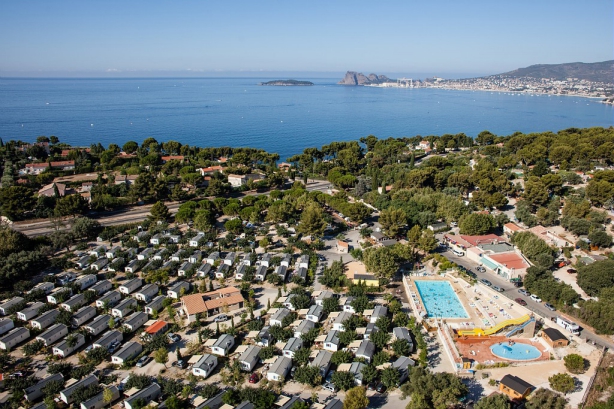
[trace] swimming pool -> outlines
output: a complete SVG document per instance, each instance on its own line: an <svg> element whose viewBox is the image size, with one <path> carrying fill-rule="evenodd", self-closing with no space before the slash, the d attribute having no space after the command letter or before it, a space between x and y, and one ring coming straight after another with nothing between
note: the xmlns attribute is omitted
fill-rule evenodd
<svg viewBox="0 0 614 409"><path fill-rule="evenodd" d="M469 318L469 316L455 293L453 288L448 281L436 281L416 280L415 284L429 317L438 318Z"/></svg>
<svg viewBox="0 0 614 409"><path fill-rule="evenodd" d="M522 343L514 343L510 346L508 342L504 342L490 346L490 348L492 353L498 357L510 360L531 360L539 358L541 356L541 352L535 347L531 345Z"/></svg>

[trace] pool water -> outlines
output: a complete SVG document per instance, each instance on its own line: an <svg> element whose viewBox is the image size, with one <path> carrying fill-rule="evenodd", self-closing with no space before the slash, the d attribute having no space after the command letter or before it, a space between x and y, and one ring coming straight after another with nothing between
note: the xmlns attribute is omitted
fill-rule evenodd
<svg viewBox="0 0 614 409"><path fill-rule="evenodd" d="M511 345L507 342L496 344L490 347L491 351L494 355L504 359L515 360L531 360L539 358L541 356L541 352L535 347L531 345L520 343L515 343Z"/></svg>
<svg viewBox="0 0 614 409"><path fill-rule="evenodd" d="M470 318L463 306L450 283L447 281L432 281L416 280L415 284L429 317L438 318Z"/></svg>

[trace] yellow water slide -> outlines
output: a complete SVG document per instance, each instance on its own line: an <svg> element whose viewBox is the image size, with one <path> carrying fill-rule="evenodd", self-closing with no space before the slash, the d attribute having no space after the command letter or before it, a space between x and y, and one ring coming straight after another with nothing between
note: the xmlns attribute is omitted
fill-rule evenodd
<svg viewBox="0 0 614 409"><path fill-rule="evenodd" d="M461 330L457 331L459 336L485 336L492 335L496 333L509 326L520 325L531 319L529 315L526 315L519 318L506 320L493 327L485 329L479 328L475 328L472 330Z"/></svg>

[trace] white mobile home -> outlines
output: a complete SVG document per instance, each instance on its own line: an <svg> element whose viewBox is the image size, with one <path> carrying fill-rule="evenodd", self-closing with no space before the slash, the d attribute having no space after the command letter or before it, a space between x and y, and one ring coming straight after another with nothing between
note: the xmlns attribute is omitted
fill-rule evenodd
<svg viewBox="0 0 614 409"><path fill-rule="evenodd" d="M49 382L53 381L62 382L64 378L61 373L56 373L45 378L36 383L36 384L24 389L24 395L27 401L32 402L44 396L42 390Z"/></svg>
<svg viewBox="0 0 614 409"><path fill-rule="evenodd" d="M119 331L113 330L107 332L100 337L93 345L94 348L108 348L115 342L123 342L123 334Z"/></svg>
<svg viewBox="0 0 614 409"><path fill-rule="evenodd" d="M143 348L141 344L137 342L132 341L126 343L119 351L112 356L112 363L117 365L121 365L137 356L142 352Z"/></svg>
<svg viewBox="0 0 614 409"><path fill-rule="evenodd" d="M328 332L324 341L323 348L325 350L335 352L339 349L340 344L339 335L339 331L333 330Z"/></svg>
<svg viewBox="0 0 614 409"><path fill-rule="evenodd" d="M98 281L95 285L94 284L90 290L95 291L97 294L99 296L107 292L113 288L113 287L112 283L108 280L103 280L99 282Z"/></svg>
<svg viewBox="0 0 614 409"><path fill-rule="evenodd" d="M98 259L90 265L91 270L100 271L104 269L104 267L108 265L109 261L110 260L105 257Z"/></svg>
<svg viewBox="0 0 614 409"><path fill-rule="evenodd" d="M6 333L14 328L14 324L13 320L8 318L3 318L5 319L0 319L0 335L2 335Z"/></svg>
<svg viewBox="0 0 614 409"><path fill-rule="evenodd" d="M13 347L26 340L30 337L30 331L23 327L18 327L10 331L5 335L0 338L0 349L9 350Z"/></svg>
<svg viewBox="0 0 614 409"><path fill-rule="evenodd" d="M191 239L190 238L189 245L192 247L197 247L199 246L199 242L205 237L204 233L198 233L198 234Z"/></svg>
<svg viewBox="0 0 614 409"><path fill-rule="evenodd" d="M291 313L288 309L284 308L279 308L271 317L269 322L271 326L277 325L282 326L283 321L285 317L287 317Z"/></svg>
<svg viewBox="0 0 614 409"><path fill-rule="evenodd" d="M348 312L344 311L343 311L339 313L339 315L334 319L333 324L333 329L339 331L345 331L344 322L351 318L352 314Z"/></svg>
<svg viewBox="0 0 614 409"><path fill-rule="evenodd" d="M97 280L96 275L92 274L82 276L75 281L75 285L76 283L82 291L96 284Z"/></svg>
<svg viewBox="0 0 614 409"><path fill-rule="evenodd" d="M18 319L22 321L27 321L37 316L39 311L45 304L41 302L35 302L31 304L26 308L16 314Z"/></svg>
<svg viewBox="0 0 614 409"><path fill-rule="evenodd" d="M56 309L50 310L42 314L37 318L30 321L30 325L34 328L41 330L46 328L54 324L57 317L60 313L60 311Z"/></svg>
<svg viewBox="0 0 614 409"><path fill-rule="evenodd" d="M200 376L206 378L211 374L218 365L218 361L217 357L211 354L203 354L200 358L192 367L192 373L196 376Z"/></svg>
<svg viewBox="0 0 614 409"><path fill-rule="evenodd" d="M324 380L327 375L331 365L332 353L324 350L320 350L313 361L308 365L318 367L320 371L320 375Z"/></svg>
<svg viewBox="0 0 614 409"><path fill-rule="evenodd" d="M179 268L178 271L178 276L186 276L188 272L192 271L194 270L194 266L191 262L187 261L183 263L182 263Z"/></svg>
<svg viewBox="0 0 614 409"><path fill-rule="evenodd" d="M264 281L266 277L267 273L267 266L261 265L257 267L255 275L255 279L259 281Z"/></svg>
<svg viewBox="0 0 614 409"><path fill-rule="evenodd" d="M287 341L282 350L283 355L286 357L292 358L294 357L294 353L298 350L303 347L303 342L301 338L297 338L293 337Z"/></svg>
<svg viewBox="0 0 614 409"><path fill-rule="evenodd" d="M182 296L182 291L187 292L190 288L190 284L187 282L181 281L177 281L170 286L167 291L167 297L178 299Z"/></svg>
<svg viewBox="0 0 614 409"><path fill-rule="evenodd" d="M72 297L64 302L60 304L60 308L62 308L70 312L74 312L77 310L86 303L85 296L82 294L77 294Z"/></svg>
<svg viewBox="0 0 614 409"><path fill-rule="evenodd" d="M121 295L118 291L114 290L114 291L109 292L104 295L95 302L97 308L104 308L106 303L109 307L111 307L117 304L121 299Z"/></svg>
<svg viewBox="0 0 614 409"><path fill-rule="evenodd" d="M289 373L292 366L292 359L284 356L279 356L271 366L267 373L267 380L272 381L283 382Z"/></svg>
<svg viewBox="0 0 614 409"><path fill-rule="evenodd" d="M247 266L244 264L240 264L237 268L235 272L235 279L238 280L243 280L243 278L247 270Z"/></svg>
<svg viewBox="0 0 614 409"><path fill-rule="evenodd" d="M236 253L234 252L229 252L223 261L223 263L229 266L233 266L236 258Z"/></svg>
<svg viewBox="0 0 614 409"><path fill-rule="evenodd" d="M137 308L137 301L131 298L127 298L121 302L111 310L111 314L115 317L123 318L125 317Z"/></svg>
<svg viewBox="0 0 614 409"><path fill-rule="evenodd" d="M213 266L214 265L216 261L220 259L220 253L218 252L213 252L207 257L206 262L209 264Z"/></svg>
<svg viewBox="0 0 614 409"><path fill-rule="evenodd" d="M106 314L105 315L101 315L97 317L90 323L83 328L93 335L97 335L109 328L109 323L111 316Z"/></svg>
<svg viewBox="0 0 614 409"><path fill-rule="evenodd" d="M93 307L88 305L81 308L75 313L71 319L71 326L78 327L82 325L97 315L96 309Z"/></svg>
<svg viewBox="0 0 614 409"><path fill-rule="evenodd" d="M312 305L309 309L306 316L306 319L315 323L319 323L322 318L323 314L323 307L318 305Z"/></svg>
<svg viewBox="0 0 614 409"><path fill-rule="evenodd" d="M15 297L1 304L0 305L0 315L8 315L8 311L13 307L23 302L25 298L19 297Z"/></svg>
<svg viewBox="0 0 614 409"><path fill-rule="evenodd" d="M129 273L136 273L139 269L140 263L141 265L141 260L139 259L135 260L133 260L128 263L124 268L124 272Z"/></svg>
<svg viewBox="0 0 614 409"><path fill-rule="evenodd" d="M52 350L53 354L60 357L65 358L72 354L75 351L85 344L85 337L81 334L72 334L67 337L61 342L54 346ZM75 337L70 339L69 337Z"/></svg>
<svg viewBox="0 0 614 409"><path fill-rule="evenodd" d="M208 263L206 263L201 265L200 265L198 269L197 270L197 276L202 277L206 277L210 274L212 267L212 265Z"/></svg>
<svg viewBox="0 0 614 409"><path fill-rule="evenodd" d="M148 321L148 314L144 312L136 312L131 315L127 317L123 325L128 331L133 332L135 331L143 325Z"/></svg>
<svg viewBox="0 0 614 409"><path fill-rule="evenodd" d="M62 287L58 287L60 288L56 288L48 295L47 296L47 302L53 304L58 304L62 301L60 300L66 299L72 295L72 290L68 288Z"/></svg>
<svg viewBox="0 0 614 409"><path fill-rule="evenodd" d="M126 399L124 401L124 409L134 409L132 405L136 402L145 402L146 405L153 400L157 399L161 394L161 388L157 383L153 383L145 388L140 390ZM137 407L142 407L141 405Z"/></svg>
<svg viewBox="0 0 614 409"><path fill-rule="evenodd" d="M254 345L250 345L239 357L239 362L242 370L252 372L255 368L259 361L259 354L262 348Z"/></svg>
<svg viewBox="0 0 614 409"><path fill-rule="evenodd" d="M163 305L163 302L166 297L161 295L156 297L149 303L144 307L144 310L147 314L152 315L156 312L160 311Z"/></svg>
<svg viewBox="0 0 614 409"><path fill-rule="evenodd" d="M68 327L63 324L55 324L49 328L43 333L36 337L36 340L42 341L45 346L49 346L68 334Z"/></svg>
<svg viewBox="0 0 614 409"><path fill-rule="evenodd" d="M92 250L87 253L91 256L94 256L99 257L106 253L106 246L102 245L100 246L98 246Z"/></svg>
<svg viewBox="0 0 614 409"><path fill-rule="evenodd" d="M135 298L140 301L147 302L148 302L152 299L158 294L159 290L159 289L158 285L154 284L148 284L144 286L140 289L140 290L134 293L134 298Z"/></svg>
<svg viewBox="0 0 614 409"><path fill-rule="evenodd" d="M130 280L119 286L119 291L124 294L128 295L135 291L142 286L143 282L143 280L139 278L135 278L131 280Z"/></svg>
<svg viewBox="0 0 614 409"><path fill-rule="evenodd" d="M49 294L55 287L54 283L50 282L41 282L32 288L28 293L31 293L37 291L42 291L46 294Z"/></svg>
<svg viewBox="0 0 614 409"><path fill-rule="evenodd" d="M60 398L64 403L69 404L73 402L72 394L78 389L92 385L98 385L98 381L97 377L93 375L89 375L80 381L73 383L67 388L60 392Z"/></svg>
<svg viewBox="0 0 614 409"><path fill-rule="evenodd" d="M227 356L230 350L234 345L235 341L233 336L229 334L222 334L216 341L211 348L212 353L218 355L223 356Z"/></svg>
<svg viewBox="0 0 614 409"><path fill-rule="evenodd" d="M80 403L80 409L101 409L109 405L104 398L104 391L103 391L84 402ZM111 393L111 404L118 399L119 399L120 395L119 389L114 385L107 388Z"/></svg>

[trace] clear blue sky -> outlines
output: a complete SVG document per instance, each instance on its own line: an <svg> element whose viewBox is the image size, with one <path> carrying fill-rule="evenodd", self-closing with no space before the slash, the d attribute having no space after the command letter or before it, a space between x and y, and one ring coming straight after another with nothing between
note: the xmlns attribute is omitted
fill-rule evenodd
<svg viewBox="0 0 614 409"><path fill-rule="evenodd" d="M315 0L299 2L258 0L240 1L120 1L11 0L0 2L0 76L35 76L106 75L129 76L144 72L177 75L195 73L204 76L216 73L264 71L342 73L348 70L382 73L431 74L494 74L537 63L590 62L614 59L614 2L610 0L571 1L567 0L467 1L325 1Z"/></svg>

